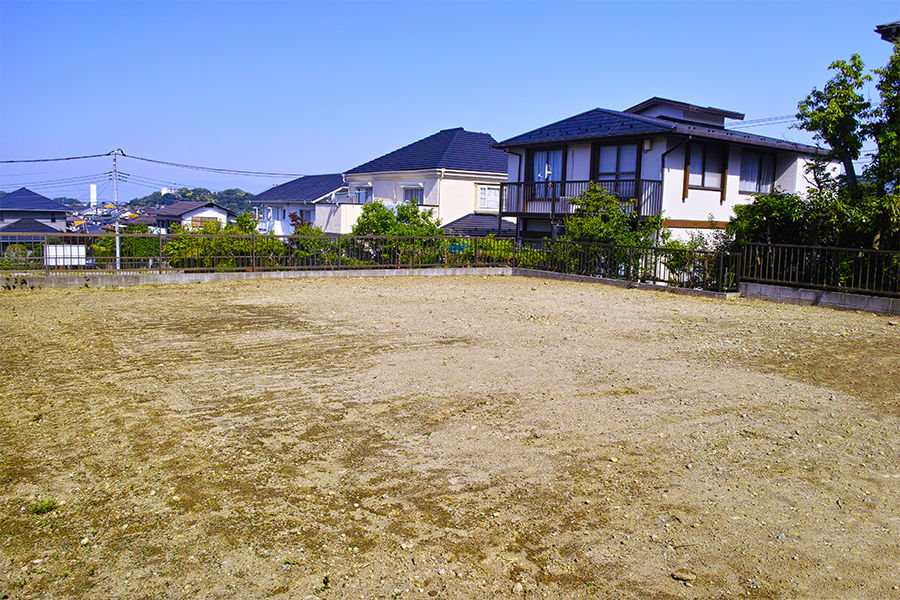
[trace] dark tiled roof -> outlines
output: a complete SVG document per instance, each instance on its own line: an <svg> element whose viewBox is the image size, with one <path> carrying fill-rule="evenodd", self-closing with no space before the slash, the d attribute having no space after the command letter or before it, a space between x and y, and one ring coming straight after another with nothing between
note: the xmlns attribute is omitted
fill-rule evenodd
<svg viewBox="0 0 900 600"><path fill-rule="evenodd" d="M695 123L679 122L658 118L640 116L622 112L598 108L509 139L495 145L499 148L505 148L581 140L586 141L602 139L659 134L675 134L760 147L786 150L809 154L819 153L823 151L816 147L758 135Z"/></svg>
<svg viewBox="0 0 900 600"><path fill-rule="evenodd" d="M71 209L48 198L23 187L15 191L0 197L0 210L32 211L51 212L69 212Z"/></svg>
<svg viewBox="0 0 900 600"><path fill-rule="evenodd" d="M508 165L507 158L504 153L491 147L496 141L487 133L468 132L461 128L444 130L347 171L348 174L443 168L457 170L496 173L506 173Z"/></svg>
<svg viewBox="0 0 900 600"><path fill-rule="evenodd" d="M443 226L444 232L461 236L477 236L481 237L493 234L497 236L498 216L471 213ZM516 230L515 224L503 219L500 237L508 237L515 236Z"/></svg>
<svg viewBox="0 0 900 600"><path fill-rule="evenodd" d="M0 232L5 233L34 233L43 234L45 233L60 234L59 230L31 218L26 218L18 220L0 228Z"/></svg>
<svg viewBox="0 0 900 600"><path fill-rule="evenodd" d="M308 175L280 185L275 186L255 196L250 204L259 204L265 202L311 202L346 186L341 173L336 174Z"/></svg>
<svg viewBox="0 0 900 600"><path fill-rule="evenodd" d="M159 209L155 214L159 217L180 217L186 213L200 208L209 206L218 208L230 214L234 214L233 212L211 201L180 201Z"/></svg>
<svg viewBox="0 0 900 600"><path fill-rule="evenodd" d="M605 137L637 135L674 132L675 124L663 120L597 108L509 139L495 145L499 148L506 148L523 145Z"/></svg>
<svg viewBox="0 0 900 600"><path fill-rule="evenodd" d="M893 42L900 38L900 21L896 21L876 26L875 32L881 36L883 40Z"/></svg>

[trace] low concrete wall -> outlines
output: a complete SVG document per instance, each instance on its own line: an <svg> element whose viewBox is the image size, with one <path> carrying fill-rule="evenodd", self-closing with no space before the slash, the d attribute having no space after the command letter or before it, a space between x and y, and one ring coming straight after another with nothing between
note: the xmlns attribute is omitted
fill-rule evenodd
<svg viewBox="0 0 900 600"><path fill-rule="evenodd" d="M596 277L566 274L528 269L514 268L511 275L569 281L604 284L623 288L658 291L682 295L719 299L737 298L740 294L736 293L727 293L669 286L646 283L637 283L625 280L611 279Z"/></svg>
<svg viewBox="0 0 900 600"><path fill-rule="evenodd" d="M739 283L741 294L748 298L765 299L773 302L821 306L846 310L857 310L894 315L900 315L900 298L891 298L879 296L870 296L830 291L806 289L755 283Z"/></svg>
<svg viewBox="0 0 900 600"><path fill-rule="evenodd" d="M512 275L512 269L508 267L485 267L481 268L434 268L412 269L383 269L296 271L230 272L226 273L166 273L162 274L146 273L121 274L109 273L68 275L22 275L0 277L0 286L18 288L61 288L84 287L111 287L141 285L198 283L268 278L349 277L431 276L494 275Z"/></svg>

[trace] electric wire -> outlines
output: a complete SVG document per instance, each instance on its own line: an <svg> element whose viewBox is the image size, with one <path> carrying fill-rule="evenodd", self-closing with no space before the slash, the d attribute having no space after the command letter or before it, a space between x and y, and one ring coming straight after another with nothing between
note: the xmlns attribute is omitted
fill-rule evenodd
<svg viewBox="0 0 900 600"><path fill-rule="evenodd" d="M28 163L56 162L96 158L98 158L112 155L113 151L103 154L88 155L71 157L57 158L32 159L16 160L6 160L0 161L0 164Z"/></svg>
<svg viewBox="0 0 900 600"><path fill-rule="evenodd" d="M122 157L158 164L193 170L233 175L283 178L284 177L301 177L305 175L301 174L279 173L228 169L190 165L140 157L122 153Z"/></svg>

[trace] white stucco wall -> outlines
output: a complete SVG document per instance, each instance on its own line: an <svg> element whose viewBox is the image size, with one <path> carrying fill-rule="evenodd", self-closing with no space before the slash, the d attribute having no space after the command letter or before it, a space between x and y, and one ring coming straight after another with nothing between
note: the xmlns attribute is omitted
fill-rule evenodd
<svg viewBox="0 0 900 600"><path fill-rule="evenodd" d="M507 180L507 173L486 173L438 169L359 174L345 176L353 198L353 191L359 186L372 187L374 199L392 207L402 202L404 198L404 187L422 187L424 195L423 209L432 209L442 224L447 224L467 214L478 212L496 213L496 211L478 211L478 184L497 185ZM510 161L517 162L517 157L510 155ZM358 216L358 213L350 223L350 229Z"/></svg>

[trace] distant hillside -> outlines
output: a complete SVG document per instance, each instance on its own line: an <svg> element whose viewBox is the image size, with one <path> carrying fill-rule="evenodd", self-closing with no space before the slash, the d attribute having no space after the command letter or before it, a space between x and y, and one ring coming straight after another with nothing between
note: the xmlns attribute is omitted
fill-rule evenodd
<svg viewBox="0 0 900 600"><path fill-rule="evenodd" d="M180 201L212 201L238 214L251 210L250 200L255 196L239 189L230 189L219 192L213 192L204 188L181 188L171 193L163 194L159 192L155 192L147 196L131 200L127 205L133 210L162 207Z"/></svg>

